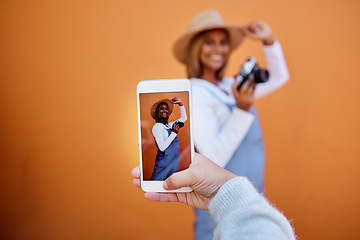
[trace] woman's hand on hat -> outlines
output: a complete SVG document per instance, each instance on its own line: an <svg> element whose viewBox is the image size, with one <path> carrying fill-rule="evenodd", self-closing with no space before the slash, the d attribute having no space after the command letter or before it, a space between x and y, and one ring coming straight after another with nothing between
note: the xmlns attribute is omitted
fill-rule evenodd
<svg viewBox="0 0 360 240"><path fill-rule="evenodd" d="M170 100L172 102L170 103L177 104L180 106L183 106L183 104L180 98L175 97Z"/></svg>
<svg viewBox="0 0 360 240"><path fill-rule="evenodd" d="M263 42L266 45L272 45L274 41L274 37L272 33L272 31L269 25L268 25L264 22L260 20L256 20L256 21L251 22L247 25L243 27L242 28L243 33L248 37L255 40L259 40Z"/></svg>
<svg viewBox="0 0 360 240"><path fill-rule="evenodd" d="M237 176L236 175L220 167L202 155L195 154L194 159L189 168L185 170L172 174L169 178L164 181L163 188L166 190L174 190L183 187L190 187L194 191L187 193L145 193L145 198L152 201L171 202L180 202L199 209L207 210L207 204L212 197L214 197L217 192L224 183L233 178ZM136 187L140 187L140 171L139 166L133 169L131 173L134 178L133 183Z"/></svg>

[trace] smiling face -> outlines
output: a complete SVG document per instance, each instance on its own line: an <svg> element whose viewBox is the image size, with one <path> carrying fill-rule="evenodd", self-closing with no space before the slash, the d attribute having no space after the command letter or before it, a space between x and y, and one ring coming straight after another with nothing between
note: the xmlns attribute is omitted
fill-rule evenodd
<svg viewBox="0 0 360 240"><path fill-rule="evenodd" d="M166 103L162 103L161 105L160 103L159 110L159 115L160 119L166 119L168 118L169 108L168 110L168 105Z"/></svg>
<svg viewBox="0 0 360 240"><path fill-rule="evenodd" d="M216 72L223 68L227 61L230 53L230 48L228 38L226 32L223 30L212 30L204 33L204 41L201 46L200 56L200 60L202 68L202 72Z"/></svg>

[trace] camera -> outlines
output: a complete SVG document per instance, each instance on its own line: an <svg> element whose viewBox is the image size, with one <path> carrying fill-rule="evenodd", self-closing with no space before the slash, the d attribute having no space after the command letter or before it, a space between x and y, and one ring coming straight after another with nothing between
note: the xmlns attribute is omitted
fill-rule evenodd
<svg viewBox="0 0 360 240"><path fill-rule="evenodd" d="M246 60L246 61L242 66L240 69L239 73L235 76L235 78L239 76L240 78L240 83L237 88L239 90L244 82L248 80L250 80L257 84L258 83L263 83L269 80L269 73L266 69L262 69L258 67L256 58L255 57L251 57Z"/></svg>
<svg viewBox="0 0 360 240"><path fill-rule="evenodd" d="M179 121L176 121L174 124L178 125L180 129L181 128L184 126L184 123Z"/></svg>

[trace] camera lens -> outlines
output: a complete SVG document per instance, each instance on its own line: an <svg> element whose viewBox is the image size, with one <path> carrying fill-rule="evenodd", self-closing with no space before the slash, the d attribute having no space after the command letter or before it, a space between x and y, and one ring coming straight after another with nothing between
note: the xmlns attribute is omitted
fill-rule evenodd
<svg viewBox="0 0 360 240"><path fill-rule="evenodd" d="M184 125L184 123L179 121L175 123L180 127L178 128L182 128Z"/></svg>
<svg viewBox="0 0 360 240"><path fill-rule="evenodd" d="M268 81L269 77L269 72L267 70L263 69L257 69L255 72L255 74L254 79L255 83L262 83Z"/></svg>

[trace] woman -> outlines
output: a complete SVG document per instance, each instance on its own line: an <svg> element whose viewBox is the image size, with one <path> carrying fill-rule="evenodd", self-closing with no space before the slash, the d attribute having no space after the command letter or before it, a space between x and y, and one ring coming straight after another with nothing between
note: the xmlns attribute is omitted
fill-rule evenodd
<svg viewBox="0 0 360 240"><path fill-rule="evenodd" d="M280 87L287 82L289 76L280 44L273 35L269 26L261 21L255 21L243 27L225 24L219 14L214 10L207 10L194 17L189 26L187 32L180 37L174 44L174 54L177 60L186 65L188 76L192 82L193 93L194 125L193 131L196 151L212 160L220 166L238 175L247 177L254 185L259 192L263 193L264 163L264 153L261 129L255 109L252 105L254 99L267 95ZM245 82L238 91L239 80L232 77L223 77L230 54L241 42L245 37L262 42L270 75L270 80L257 86L250 81ZM212 239L214 225L209 215L204 211L196 209L195 234L195 239Z"/></svg>
<svg viewBox="0 0 360 240"><path fill-rule="evenodd" d="M180 127L178 122L182 122L184 123L187 119L186 110L180 98L174 97L172 100L166 99L158 101L152 105L150 112L151 116L156 122L152 129L152 132L155 139L157 149L158 149L155 162L154 169L152 176L150 180L154 180L163 181L174 173L178 171L179 157L179 143L178 134ZM173 108L173 104L178 104L179 106L181 117L177 120L173 122L168 123L169 116L171 115Z"/></svg>

